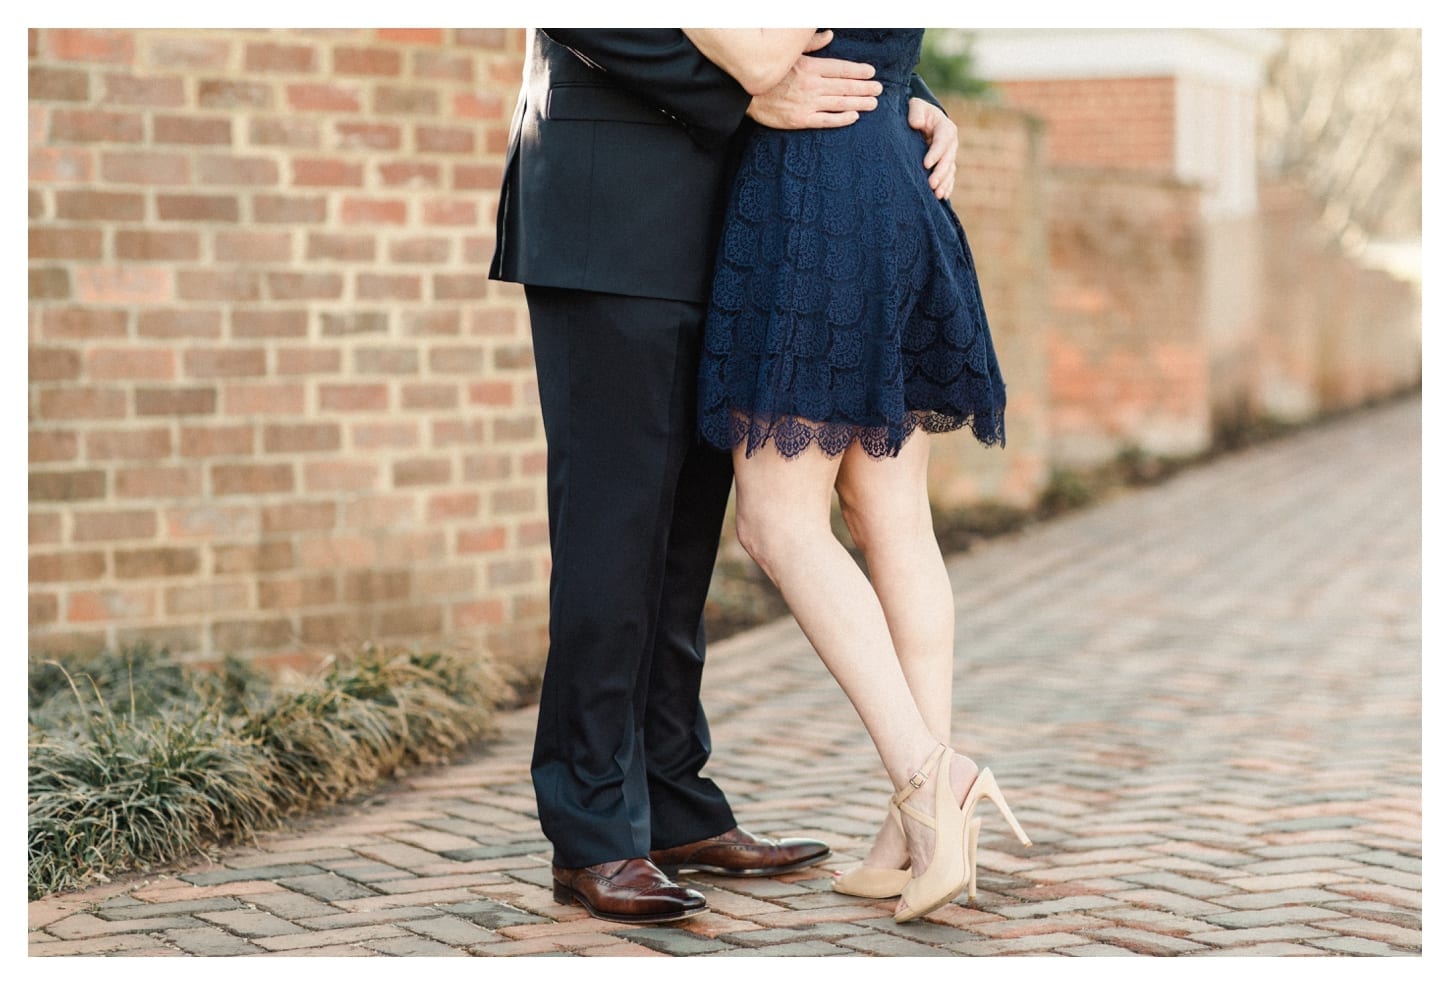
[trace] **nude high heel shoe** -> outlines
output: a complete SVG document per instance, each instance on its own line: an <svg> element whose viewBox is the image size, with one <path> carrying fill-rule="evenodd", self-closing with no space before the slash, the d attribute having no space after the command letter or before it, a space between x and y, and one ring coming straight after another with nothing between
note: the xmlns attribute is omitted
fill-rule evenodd
<svg viewBox="0 0 1450 985"><path fill-rule="evenodd" d="M885 899L899 896L911 878L909 863L905 869L870 867L859 864L838 874L832 881L831 889L835 892L856 897L872 899ZM974 816L970 822L968 845L968 864L969 870L968 899L976 898L976 844L982 821ZM900 826L900 814L895 802L888 804L889 815Z"/></svg>
<svg viewBox="0 0 1450 985"><path fill-rule="evenodd" d="M980 825L973 825L975 806L984 797L994 802L1023 846L1032 844L1007 805L989 768L982 768L962 803L957 804L951 789L949 768L953 751L940 744L927 761L893 797L893 802L901 811L936 832L933 856L927 868L918 876L909 880L901 893L904 906L893 916L897 923L907 922L948 903L966 887L970 898L975 896L976 835ZM923 785L933 772L937 773L933 815L929 816L904 802Z"/></svg>
<svg viewBox="0 0 1450 985"><path fill-rule="evenodd" d="M910 869L890 869L858 865L841 873L831 882L831 889L835 892L846 895L871 899L885 899L899 896L910 878Z"/></svg>
<svg viewBox="0 0 1450 985"><path fill-rule="evenodd" d="M834 892L852 896L873 899L883 899L899 896L910 877L909 865L904 869L873 867L859 864L838 874L832 881L831 887ZM897 828L901 828L900 814L893 798L887 805L889 819L896 822Z"/></svg>

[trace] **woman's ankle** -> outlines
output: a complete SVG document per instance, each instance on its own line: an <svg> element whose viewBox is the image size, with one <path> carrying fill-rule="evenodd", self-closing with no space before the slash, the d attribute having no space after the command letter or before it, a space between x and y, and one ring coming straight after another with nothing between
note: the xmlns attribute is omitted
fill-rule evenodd
<svg viewBox="0 0 1450 985"><path fill-rule="evenodd" d="M936 795L936 785L944 777L951 785L956 803L960 804L965 798L980 771L974 760L962 754L953 752L950 756L944 755L932 768L929 773L924 773L924 782L904 801L915 806L933 803ZM924 812L931 814L931 809L927 808Z"/></svg>
<svg viewBox="0 0 1450 985"><path fill-rule="evenodd" d="M914 750L904 762L905 773L892 778L895 782L899 795L910 788L916 788L916 792L931 785L930 781L948 760L950 750L944 744L930 738L925 742L914 746Z"/></svg>
<svg viewBox="0 0 1450 985"><path fill-rule="evenodd" d="M886 869L905 869L909 863L909 856L904 835L900 827L892 818L888 817L879 830L862 862L864 867Z"/></svg>

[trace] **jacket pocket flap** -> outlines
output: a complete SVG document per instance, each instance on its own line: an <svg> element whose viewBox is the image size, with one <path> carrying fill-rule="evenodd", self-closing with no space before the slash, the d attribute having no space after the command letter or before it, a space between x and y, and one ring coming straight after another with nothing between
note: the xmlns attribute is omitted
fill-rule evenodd
<svg viewBox="0 0 1450 985"><path fill-rule="evenodd" d="M550 88L544 118L551 120L595 120L664 125L671 121L663 111L652 108L628 92L610 87L584 84L560 84Z"/></svg>

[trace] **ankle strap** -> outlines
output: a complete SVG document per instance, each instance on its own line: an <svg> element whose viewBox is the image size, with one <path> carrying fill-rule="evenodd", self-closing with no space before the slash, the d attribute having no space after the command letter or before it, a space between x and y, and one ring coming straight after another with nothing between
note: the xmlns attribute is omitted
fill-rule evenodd
<svg viewBox="0 0 1450 985"><path fill-rule="evenodd" d="M945 744L938 743L927 759L908 779L907 784L898 790L892 798L892 803L899 806L917 790L922 787L944 755L951 752Z"/></svg>

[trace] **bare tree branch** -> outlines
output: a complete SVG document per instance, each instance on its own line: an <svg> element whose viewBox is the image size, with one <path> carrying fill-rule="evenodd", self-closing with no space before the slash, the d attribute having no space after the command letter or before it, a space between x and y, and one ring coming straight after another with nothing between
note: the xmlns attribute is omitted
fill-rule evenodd
<svg viewBox="0 0 1450 985"><path fill-rule="evenodd" d="M1260 166L1269 174L1299 179L1320 204L1325 231L1351 247L1375 238L1418 237L1421 226L1421 36L1419 30L1305 30L1285 31L1285 44L1271 65L1260 100Z"/></svg>

